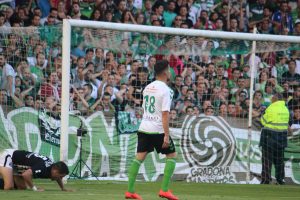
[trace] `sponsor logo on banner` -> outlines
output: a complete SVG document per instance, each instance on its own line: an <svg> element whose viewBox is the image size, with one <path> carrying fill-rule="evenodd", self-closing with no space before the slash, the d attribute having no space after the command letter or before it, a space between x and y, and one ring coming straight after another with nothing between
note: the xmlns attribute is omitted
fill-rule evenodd
<svg viewBox="0 0 300 200"><path fill-rule="evenodd" d="M54 115L50 113L45 111L46 110L42 110L38 112L39 116L38 122L39 122L40 133L42 141L49 143L56 146L60 146L60 116L54 116Z"/></svg>
<svg viewBox="0 0 300 200"><path fill-rule="evenodd" d="M186 118L183 124L183 133L181 141L181 145L185 159L191 168L190 172L187 178L188 181L203 182L234 182L233 179L234 175L230 171L229 167L235 157L236 151L236 143L230 125L220 117L200 115L199 117L191 116Z"/></svg>
<svg viewBox="0 0 300 200"><path fill-rule="evenodd" d="M196 182L215 183L236 183L234 174L230 171L230 167L229 166L225 166L225 167L198 167L191 168L190 174L189 174L187 178L187 182Z"/></svg>

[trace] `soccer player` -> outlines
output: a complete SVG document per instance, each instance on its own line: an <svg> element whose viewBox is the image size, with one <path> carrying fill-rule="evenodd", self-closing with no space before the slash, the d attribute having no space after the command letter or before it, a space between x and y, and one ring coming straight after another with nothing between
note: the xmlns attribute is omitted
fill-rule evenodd
<svg viewBox="0 0 300 200"><path fill-rule="evenodd" d="M20 150L15 150L12 155L12 161L13 165L17 167L19 174L20 175L14 176L14 180L17 188L20 189L25 189L28 187L35 191L43 191L43 188L37 188L33 183L32 179L35 178L46 178L44 179L50 178L51 180L55 180L58 184L62 191L72 191L66 189L63 184L62 178L68 174L69 172L67 165L61 161L55 163L49 158L45 156L40 155L36 153ZM23 168L26 170L19 169Z"/></svg>
<svg viewBox="0 0 300 200"><path fill-rule="evenodd" d="M143 92L143 118L137 134L138 138L138 142L136 158L133 161L129 171L128 191L124 194L126 199L134 199L143 200L135 191L134 186L140 166L145 159L148 153L152 152L155 149L158 153L166 154L166 162L164 172L164 176L162 182L161 189L159 192L159 196L171 200L178 200L178 198L169 191L169 184L175 168L176 160L175 162L176 155L174 143L169 135L169 115L171 103L173 96L173 91L167 86L167 82L170 77L169 66L168 61L159 61L155 64L154 69L156 76L156 81L153 82L146 86Z"/></svg>

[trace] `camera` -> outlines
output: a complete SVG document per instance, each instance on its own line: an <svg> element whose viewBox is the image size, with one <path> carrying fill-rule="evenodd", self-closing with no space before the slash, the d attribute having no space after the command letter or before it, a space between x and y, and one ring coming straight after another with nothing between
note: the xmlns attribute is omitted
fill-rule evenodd
<svg viewBox="0 0 300 200"><path fill-rule="evenodd" d="M78 129L77 130L77 136L80 137L80 136L83 137L87 134L87 129L84 127L83 122L81 118L77 116L80 122L80 125Z"/></svg>
<svg viewBox="0 0 300 200"><path fill-rule="evenodd" d="M87 134L87 130L81 126L81 127L77 129L77 136L82 136L82 137L86 135Z"/></svg>
<svg viewBox="0 0 300 200"><path fill-rule="evenodd" d="M87 133L87 129L83 127L83 123L81 119L80 120L80 126L77 130L77 136L80 137L78 136L84 137Z"/></svg>

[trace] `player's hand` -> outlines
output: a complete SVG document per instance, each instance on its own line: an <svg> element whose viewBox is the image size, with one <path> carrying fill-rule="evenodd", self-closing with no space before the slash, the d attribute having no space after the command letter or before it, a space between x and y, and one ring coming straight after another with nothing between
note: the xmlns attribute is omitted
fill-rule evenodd
<svg viewBox="0 0 300 200"><path fill-rule="evenodd" d="M164 137L164 141L162 147L163 148L168 148L169 146L169 135L165 135Z"/></svg>
<svg viewBox="0 0 300 200"><path fill-rule="evenodd" d="M34 191L39 192L44 192L45 191L44 188L40 187L36 187L38 188Z"/></svg>

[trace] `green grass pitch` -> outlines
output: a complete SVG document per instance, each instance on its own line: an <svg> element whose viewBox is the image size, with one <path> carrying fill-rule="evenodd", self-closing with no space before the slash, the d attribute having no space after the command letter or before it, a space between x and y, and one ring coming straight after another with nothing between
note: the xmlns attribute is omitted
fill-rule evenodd
<svg viewBox="0 0 300 200"><path fill-rule="evenodd" d="M300 199L300 187L293 185L277 186L279 185L244 185L222 184L203 184L180 182L172 182L171 189L178 196L180 200L234 200L241 199L246 200L259 199L263 200L292 199ZM82 181L76 180L68 181L66 188L74 189L74 192L63 192L59 190L58 186L55 182L35 180L35 185L45 188L45 192L34 192L29 190L25 191L0 191L0 199L7 200L48 200L52 199L57 200L113 200L124 199L124 193L127 187L127 182L111 181ZM142 196L144 200L157 200L161 199L157 195L160 186L160 182L138 182L136 185L137 192Z"/></svg>

